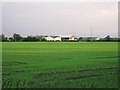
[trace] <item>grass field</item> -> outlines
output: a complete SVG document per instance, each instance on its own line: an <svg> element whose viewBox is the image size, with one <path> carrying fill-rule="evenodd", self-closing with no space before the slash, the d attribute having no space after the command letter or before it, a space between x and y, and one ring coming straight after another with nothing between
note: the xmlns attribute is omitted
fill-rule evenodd
<svg viewBox="0 0 120 90"><path fill-rule="evenodd" d="M3 74L2 72L3 77L2 82L2 87L5 88L57 88L118 88L118 56L118 44L117 42L5 42L3 43L2 44L2 66Z"/></svg>

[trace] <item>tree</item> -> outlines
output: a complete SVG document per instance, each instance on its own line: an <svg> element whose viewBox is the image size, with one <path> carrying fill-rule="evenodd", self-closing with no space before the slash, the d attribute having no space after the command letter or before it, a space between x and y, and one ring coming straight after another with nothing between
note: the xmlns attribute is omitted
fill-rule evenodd
<svg viewBox="0 0 120 90"><path fill-rule="evenodd" d="M79 38L80 40L84 38L82 37Z"/></svg>
<svg viewBox="0 0 120 90"><path fill-rule="evenodd" d="M0 35L0 41L4 42L8 42L7 37L3 36L5 35L4 34Z"/></svg>
<svg viewBox="0 0 120 90"><path fill-rule="evenodd" d="M44 38L42 38L41 41L48 41Z"/></svg>
<svg viewBox="0 0 120 90"><path fill-rule="evenodd" d="M10 42L13 42L14 40L11 36L9 39Z"/></svg>
<svg viewBox="0 0 120 90"><path fill-rule="evenodd" d="M22 37L18 34L14 33L13 35L14 41L17 41L15 42L20 41L22 40Z"/></svg>
<svg viewBox="0 0 120 90"><path fill-rule="evenodd" d="M2 42L2 35L0 35L0 42Z"/></svg>
<svg viewBox="0 0 120 90"><path fill-rule="evenodd" d="M84 37L80 37L79 40L82 40L83 38Z"/></svg>
<svg viewBox="0 0 120 90"><path fill-rule="evenodd" d="M23 38L22 41L40 41L38 38L30 36L26 37L28 38Z"/></svg>
<svg viewBox="0 0 120 90"><path fill-rule="evenodd" d="M106 41L110 41L111 39L109 35L108 35L104 38Z"/></svg>

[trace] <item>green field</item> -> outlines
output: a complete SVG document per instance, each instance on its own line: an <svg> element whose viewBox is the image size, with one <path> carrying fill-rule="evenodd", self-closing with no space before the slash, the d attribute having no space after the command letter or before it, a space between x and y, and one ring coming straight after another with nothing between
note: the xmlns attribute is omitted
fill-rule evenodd
<svg viewBox="0 0 120 90"><path fill-rule="evenodd" d="M118 43L116 42L3 42L2 45L2 68L3 72L2 73L3 77L2 82L2 87L5 88L118 88Z"/></svg>

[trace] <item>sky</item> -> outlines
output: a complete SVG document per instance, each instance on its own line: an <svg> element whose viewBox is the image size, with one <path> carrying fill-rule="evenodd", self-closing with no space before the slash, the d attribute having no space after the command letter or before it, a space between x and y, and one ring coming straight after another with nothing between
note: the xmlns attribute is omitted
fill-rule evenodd
<svg viewBox="0 0 120 90"><path fill-rule="evenodd" d="M13 35L13 33L17 33L23 36L33 35L31 36L40 35L63 35L61 36L70 35L75 35L78 37L91 36L91 29L92 27L93 36L102 37L106 37L104 36L109 35L112 37L118 37L118 3L114 2L3 2L2 5L2 33L9 37Z"/></svg>

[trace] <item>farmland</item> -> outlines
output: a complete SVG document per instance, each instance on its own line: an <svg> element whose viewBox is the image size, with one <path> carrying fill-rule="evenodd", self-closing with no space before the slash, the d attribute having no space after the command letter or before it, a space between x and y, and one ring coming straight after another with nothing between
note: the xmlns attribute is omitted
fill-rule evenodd
<svg viewBox="0 0 120 90"><path fill-rule="evenodd" d="M2 87L5 88L118 88L118 68L119 70L118 63L118 56L119 58L118 51L118 43L116 42L3 42L2 45L2 76Z"/></svg>

